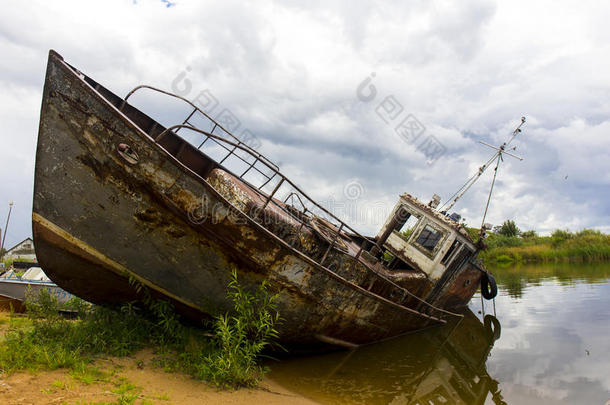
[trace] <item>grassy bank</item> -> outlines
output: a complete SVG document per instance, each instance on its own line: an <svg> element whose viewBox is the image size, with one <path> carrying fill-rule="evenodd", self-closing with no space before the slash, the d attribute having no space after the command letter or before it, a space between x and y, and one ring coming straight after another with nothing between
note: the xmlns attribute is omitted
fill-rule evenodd
<svg viewBox="0 0 610 405"><path fill-rule="evenodd" d="M606 261L610 260L610 236L595 230L586 229L576 233L560 230L555 231L551 236L537 236L531 233L520 236L506 236L498 234L490 234L486 242L489 248L479 254L487 265L507 263L533 263L556 262L585 262Z"/></svg>
<svg viewBox="0 0 610 405"><path fill-rule="evenodd" d="M190 328L180 323L171 306L166 301L154 301L149 298L144 299L147 308L144 312L131 304L115 310L99 306L91 306L79 300L71 301L70 306L79 312L79 319L71 320L60 315L57 300L44 290L35 300L27 302L27 318L10 318L8 329L0 343L0 370L4 375L23 370L37 371L64 368L84 378L96 378L96 371L91 366L95 360L103 356L127 356L145 348L153 349L155 355L152 363L167 371L179 371L221 387L251 387L256 385L266 371L258 361L262 351L272 344L277 335L275 325L278 320L275 303L276 297L268 293L264 284L255 292L247 292L240 286L235 272L228 289L228 297L234 302L234 313L218 316L210 329Z"/></svg>

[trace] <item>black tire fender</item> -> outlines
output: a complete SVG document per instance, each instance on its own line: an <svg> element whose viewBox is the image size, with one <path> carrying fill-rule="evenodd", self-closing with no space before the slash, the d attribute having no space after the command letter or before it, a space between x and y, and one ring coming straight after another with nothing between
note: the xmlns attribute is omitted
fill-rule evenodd
<svg viewBox="0 0 610 405"><path fill-rule="evenodd" d="M497 293L497 285L495 280L493 276L489 273L483 273L481 280L481 294L485 299L490 300L496 297Z"/></svg>
<svg viewBox="0 0 610 405"><path fill-rule="evenodd" d="M501 325L499 321L495 316L489 314L484 317L484 326L490 340L493 342L499 339L501 335Z"/></svg>

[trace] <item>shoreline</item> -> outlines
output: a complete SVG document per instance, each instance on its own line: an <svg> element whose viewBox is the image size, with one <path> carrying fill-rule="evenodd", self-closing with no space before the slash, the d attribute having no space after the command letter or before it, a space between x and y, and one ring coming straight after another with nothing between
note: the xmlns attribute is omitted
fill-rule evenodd
<svg viewBox="0 0 610 405"><path fill-rule="evenodd" d="M154 363L155 353L150 346L126 357L100 356L83 370L77 370L65 368L21 371L9 374L0 371L0 402L8 405L39 404L128 404L140 405L161 404L239 404L262 403L269 405L277 405L286 403L308 405L317 403L289 390L265 375L257 388L243 388L235 390L223 390L180 372L168 372ZM9 312L0 311L0 340L9 329Z"/></svg>
<svg viewBox="0 0 610 405"><path fill-rule="evenodd" d="M127 404L239 404L262 403L269 405L283 404L287 403L308 405L317 403L284 388L279 384L265 376L258 388L244 388L236 390L221 390L181 373L168 373L149 362L153 356L151 349L145 349L132 356L119 358L115 357L101 358L94 363L95 368L106 374L92 381L79 376L67 369L19 372L10 375L0 374L0 397L4 404L80 404L84 403Z"/></svg>

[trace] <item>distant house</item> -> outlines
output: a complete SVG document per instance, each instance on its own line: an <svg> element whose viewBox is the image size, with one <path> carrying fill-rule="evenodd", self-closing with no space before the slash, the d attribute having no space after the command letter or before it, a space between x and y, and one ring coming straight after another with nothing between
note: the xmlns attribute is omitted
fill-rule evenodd
<svg viewBox="0 0 610 405"><path fill-rule="evenodd" d="M27 238L11 248L7 250L6 254L4 255L3 259L10 259L17 260L19 259L32 260L36 261L36 256L34 248L34 244L32 238Z"/></svg>

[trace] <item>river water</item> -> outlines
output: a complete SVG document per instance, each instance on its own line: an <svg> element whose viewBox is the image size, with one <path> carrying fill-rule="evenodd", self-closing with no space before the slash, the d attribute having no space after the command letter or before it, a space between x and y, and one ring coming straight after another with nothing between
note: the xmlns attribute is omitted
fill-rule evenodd
<svg viewBox="0 0 610 405"><path fill-rule="evenodd" d="M329 404L604 404L610 400L610 264L582 265L562 265L525 266L492 270L499 284L499 293L494 303L489 301L482 302L478 293L472 300L462 322L431 329L355 350L308 357L287 359L271 364L270 378L292 391L320 403Z"/></svg>

